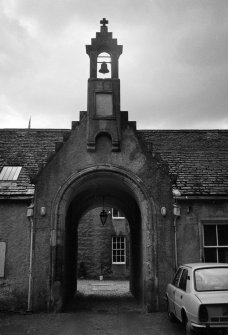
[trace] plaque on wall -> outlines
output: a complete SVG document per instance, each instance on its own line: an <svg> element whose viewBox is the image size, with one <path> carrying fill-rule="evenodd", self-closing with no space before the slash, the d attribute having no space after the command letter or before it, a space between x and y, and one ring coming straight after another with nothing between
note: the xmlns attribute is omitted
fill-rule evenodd
<svg viewBox="0 0 228 335"><path fill-rule="evenodd" d="M103 117L108 116L112 116L113 114L113 108L112 93L96 93L96 115L99 116Z"/></svg>

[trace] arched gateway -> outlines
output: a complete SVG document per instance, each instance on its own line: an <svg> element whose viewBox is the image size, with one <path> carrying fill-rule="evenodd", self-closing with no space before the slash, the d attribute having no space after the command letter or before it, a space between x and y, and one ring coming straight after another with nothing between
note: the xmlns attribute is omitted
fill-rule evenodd
<svg viewBox="0 0 228 335"><path fill-rule="evenodd" d="M90 58L90 77L88 81L88 112L80 112L80 122L72 122L72 130L65 135L63 143L56 144L56 152L50 156L47 163L36 177L35 207L36 227L33 270L33 308L44 308L45 304L52 306L58 298L59 308L72 297L77 287L77 229L80 219L84 213L91 209L102 205L102 198L109 207L117 207L126 215L130 228L130 287L132 294L141 301L143 306L150 310L157 310L163 298L164 287L173 265L172 258L171 216L161 217L161 207L165 205L168 212L172 210L171 184L167 165L144 144L137 131L135 122L128 122L128 112L120 112L120 81L118 77L118 59L123 47L117 44L117 40L112 38L112 33L108 32L106 20L102 20L101 30L92 41L91 45L86 46L86 51ZM102 79L97 73L102 73ZM45 208L45 214L40 208ZM109 77L105 77L109 71ZM163 242L158 244L158 240Z"/></svg>
<svg viewBox="0 0 228 335"><path fill-rule="evenodd" d="M54 201L52 211L52 235L57 237L52 242L52 258L51 256L52 269L51 278L52 284L56 281L60 281L63 285L63 299L66 300L74 295L76 289L77 277L76 271L77 257L77 226L82 214L92 207L101 205L102 198L104 197L106 203L121 209L124 213L129 222L131 234L130 287L132 293L136 297L145 305L151 305L153 299L155 302L158 298L156 283L152 278L157 278L157 269L156 258L154 258L156 246L156 215L152 215L156 210L153 201L143 183L136 175L125 169L112 165L99 165L82 170L78 173L74 173L65 183L58 192ZM152 285L154 285L153 292L152 297Z"/></svg>

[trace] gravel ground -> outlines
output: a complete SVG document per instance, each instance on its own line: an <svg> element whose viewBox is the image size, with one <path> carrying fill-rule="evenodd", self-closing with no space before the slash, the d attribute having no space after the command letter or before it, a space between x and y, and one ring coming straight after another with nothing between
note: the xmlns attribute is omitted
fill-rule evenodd
<svg viewBox="0 0 228 335"><path fill-rule="evenodd" d="M129 284L125 281L92 281L82 280L78 282L78 292L65 313L58 313L54 314L40 313L29 314L3 313L0 314L0 335L26 335L24 334L36 335L116 335L184 335L183 327L178 323L171 324L165 313L150 313L152 314L143 313L140 307L129 292Z"/></svg>
<svg viewBox="0 0 228 335"><path fill-rule="evenodd" d="M69 305L66 311L83 311L83 310L96 312L105 311L115 313L113 312L130 311L136 311L141 312L141 306L137 304L137 302L132 295L129 290L129 281L114 281L84 280L78 280L78 289L77 293L75 297Z"/></svg>

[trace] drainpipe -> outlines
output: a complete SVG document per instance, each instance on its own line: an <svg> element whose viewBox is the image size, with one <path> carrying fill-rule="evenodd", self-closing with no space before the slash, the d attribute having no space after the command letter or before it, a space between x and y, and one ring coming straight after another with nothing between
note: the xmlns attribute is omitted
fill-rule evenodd
<svg viewBox="0 0 228 335"><path fill-rule="evenodd" d="M27 209L27 217L29 221L30 225L30 244L29 263L29 274L28 293L28 297L27 308L27 312L31 312L32 310L31 305L32 285L32 274L33 256L33 248L34 230L34 223L33 219L34 211L34 205L32 202L31 204Z"/></svg>
<svg viewBox="0 0 228 335"><path fill-rule="evenodd" d="M174 244L175 260L175 270L177 270L178 263L177 252L177 230L176 228L177 216L174 216L174 226L173 224L174 230Z"/></svg>
<svg viewBox="0 0 228 335"><path fill-rule="evenodd" d="M177 243L177 220L179 216L180 218L180 206L177 205L177 203L174 203L173 206L174 222L173 226L174 228L174 243L175 259L175 269L177 270L178 265L178 261L177 248L178 250Z"/></svg>

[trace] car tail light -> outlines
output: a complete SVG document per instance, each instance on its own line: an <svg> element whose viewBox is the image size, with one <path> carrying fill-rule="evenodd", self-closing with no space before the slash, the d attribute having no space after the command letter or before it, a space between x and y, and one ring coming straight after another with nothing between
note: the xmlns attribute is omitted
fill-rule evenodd
<svg viewBox="0 0 228 335"><path fill-rule="evenodd" d="M199 318L200 322L207 322L208 320L208 313L207 309L205 305L200 305L199 312Z"/></svg>

